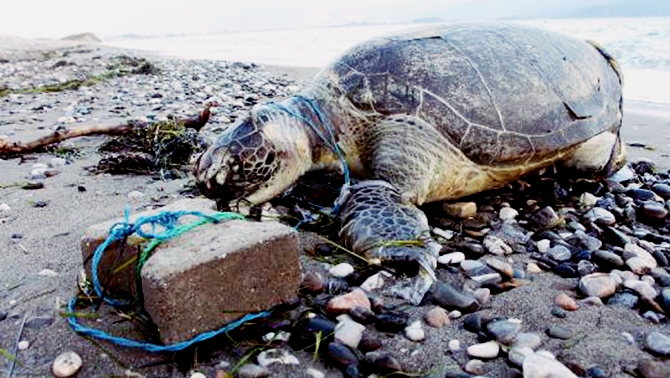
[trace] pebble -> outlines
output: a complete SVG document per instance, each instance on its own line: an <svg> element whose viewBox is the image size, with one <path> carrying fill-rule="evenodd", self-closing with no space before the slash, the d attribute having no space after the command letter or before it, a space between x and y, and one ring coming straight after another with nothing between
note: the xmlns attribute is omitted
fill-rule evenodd
<svg viewBox="0 0 670 378"><path fill-rule="evenodd" d="M357 356L346 346L340 343L336 342L332 342L328 344L326 354L331 361L335 362L336 366L341 368L345 368L349 366L356 366L359 364L359 360Z"/></svg>
<svg viewBox="0 0 670 378"><path fill-rule="evenodd" d="M439 263L445 265L452 265L459 264L466 259L465 254L461 252L452 252L439 256L437 260L438 262Z"/></svg>
<svg viewBox="0 0 670 378"><path fill-rule="evenodd" d="M28 349L30 345L29 341L23 340L21 341L19 341L18 345L17 343L18 350L22 351Z"/></svg>
<svg viewBox="0 0 670 378"><path fill-rule="evenodd" d="M481 270L485 265L481 262L477 260L464 260L460 262L460 267L466 274L471 275Z"/></svg>
<svg viewBox="0 0 670 378"><path fill-rule="evenodd" d="M532 263L528 263L526 268L526 272L531 274L535 274L543 272L541 268L535 263L531 262Z"/></svg>
<svg viewBox="0 0 670 378"><path fill-rule="evenodd" d="M554 299L554 303L559 306L565 310L570 311L574 311L578 309L579 307L576 301L565 293L559 293Z"/></svg>
<svg viewBox="0 0 670 378"><path fill-rule="evenodd" d="M461 349L461 345L459 340L453 339L448 342L448 347L450 351L455 352L460 351Z"/></svg>
<svg viewBox="0 0 670 378"><path fill-rule="evenodd" d="M477 215L477 204L474 202L459 202L455 203L444 203L444 209L449 215L453 217L462 219L474 217Z"/></svg>
<svg viewBox="0 0 670 378"><path fill-rule="evenodd" d="M344 314L337 317L338 323L335 328L334 338L341 343L350 347L353 349L357 349L362 337L365 326L356 322L347 315Z"/></svg>
<svg viewBox="0 0 670 378"><path fill-rule="evenodd" d="M522 347L527 347L533 349L535 349L541 345L541 338L539 334L535 333L529 333L523 332L525 333L519 333L516 337L513 347L521 348Z"/></svg>
<svg viewBox="0 0 670 378"><path fill-rule="evenodd" d="M49 167L53 168L57 168L65 166L67 164L67 160L63 158L55 157L54 157L50 160L49 165Z"/></svg>
<svg viewBox="0 0 670 378"><path fill-rule="evenodd" d="M480 304L481 305L483 305L487 303L491 296L491 294L490 289L486 288L479 288L472 293Z"/></svg>
<svg viewBox="0 0 670 378"><path fill-rule="evenodd" d="M305 370L305 372L306 374L313 378L325 378L325 373L313 368L309 368Z"/></svg>
<svg viewBox="0 0 670 378"><path fill-rule="evenodd" d="M643 299L654 299L659 293L648 283L643 281L633 280L626 280L622 283L624 287L631 289L638 293Z"/></svg>
<svg viewBox="0 0 670 378"><path fill-rule="evenodd" d="M334 297L327 303L326 308L329 312L336 314L347 313L355 307L359 306L371 310L371 305L369 299L363 290L356 288L349 293Z"/></svg>
<svg viewBox="0 0 670 378"><path fill-rule="evenodd" d="M452 319L458 319L462 317L462 312L458 310L454 310L450 312L449 313L449 318Z"/></svg>
<svg viewBox="0 0 670 378"><path fill-rule="evenodd" d="M571 257L571 251L566 247L562 245L556 245L548 250L546 253L553 259L557 261L566 261L570 259Z"/></svg>
<svg viewBox="0 0 670 378"><path fill-rule="evenodd" d="M649 333L645 339L645 346L651 351L658 355L665 356L670 356L670 337L659 332L654 331Z"/></svg>
<svg viewBox="0 0 670 378"><path fill-rule="evenodd" d="M425 314L424 319L429 326L436 328L441 328L450 324L450 319L448 314L446 310L441 307L436 306L431 309Z"/></svg>
<svg viewBox="0 0 670 378"><path fill-rule="evenodd" d="M49 277L55 277L59 276L59 274L53 270L49 269L43 269L37 273L38 276Z"/></svg>
<svg viewBox="0 0 670 378"><path fill-rule="evenodd" d="M208 377L204 374L200 372L193 372L195 373L191 374L190 378L206 378Z"/></svg>
<svg viewBox="0 0 670 378"><path fill-rule="evenodd" d="M554 359L548 357L539 352L526 356L523 362L522 369L523 367L524 378L577 378L577 376L569 369L564 365Z"/></svg>
<svg viewBox="0 0 670 378"><path fill-rule="evenodd" d="M471 374L482 375L485 373L485 364L483 361L476 359L472 359L467 362L464 368L465 371Z"/></svg>
<svg viewBox="0 0 670 378"><path fill-rule="evenodd" d="M504 221L509 221L513 220L519 215L518 211L510 207L505 206L507 207L502 207L499 212L499 218Z"/></svg>
<svg viewBox="0 0 670 378"><path fill-rule="evenodd" d="M658 361L651 358L642 358L638 363L638 369L644 378L666 378L670 377L670 363L667 361Z"/></svg>
<svg viewBox="0 0 670 378"><path fill-rule="evenodd" d="M8 204L4 203L0 203L0 212L8 212L12 209L11 208Z"/></svg>
<svg viewBox="0 0 670 378"><path fill-rule="evenodd" d="M422 328L421 321L415 321L410 324L404 331L407 338L412 341L417 342L424 340L426 336L424 329Z"/></svg>
<svg viewBox="0 0 670 378"><path fill-rule="evenodd" d="M616 224L616 218L614 214L607 210L600 207L595 207L584 214L584 218L590 221L601 225L610 226Z"/></svg>
<svg viewBox="0 0 670 378"><path fill-rule="evenodd" d="M268 349L268 350L261 351L257 357L257 361L260 366L266 367L272 364L277 363L285 365L299 365L300 363L298 359L293 355L284 350L274 349Z"/></svg>
<svg viewBox="0 0 670 378"><path fill-rule="evenodd" d="M648 273L657 266L655 262L653 263L646 259L639 257L633 257L626 260L626 264L630 269L633 272L637 274L644 274Z"/></svg>
<svg viewBox="0 0 670 378"><path fill-rule="evenodd" d="M261 378L270 376L271 372L268 368L254 364L248 363L239 368L236 375L240 378Z"/></svg>
<svg viewBox="0 0 670 378"><path fill-rule="evenodd" d="M668 214L668 210L664 206L664 205L654 201L647 201L642 204L641 210L644 214L646 216L653 219L660 220L664 219Z"/></svg>
<svg viewBox="0 0 670 378"><path fill-rule="evenodd" d="M495 341L489 341L489 342L472 345L467 348L467 352L469 356L475 358L488 359L492 359L497 357L500 351L500 345Z"/></svg>
<svg viewBox="0 0 670 378"><path fill-rule="evenodd" d="M439 305L448 309L452 308L468 312L476 311L479 307L479 304L476 298L471 294L457 289L450 284L440 281L438 281L433 288L433 296Z"/></svg>
<svg viewBox="0 0 670 378"><path fill-rule="evenodd" d="M374 351L376 352L370 352L365 354L366 360L370 362L374 371L379 374L385 376L393 376L397 374L393 374L402 371L402 367L399 361L395 358L384 352Z"/></svg>
<svg viewBox="0 0 670 378"><path fill-rule="evenodd" d="M367 278L360 286L361 289L369 293L379 289L384 286L384 281L382 271Z"/></svg>
<svg viewBox="0 0 670 378"><path fill-rule="evenodd" d="M409 320L409 314L402 312L395 313L387 313L379 314L376 318L375 326L379 331L384 332L397 333L405 329Z"/></svg>
<svg viewBox="0 0 670 378"><path fill-rule="evenodd" d="M329 270L329 274L333 276L338 278L342 278L346 277L354 272L354 268L351 264L347 263L341 263L330 268Z"/></svg>
<svg viewBox="0 0 670 378"><path fill-rule="evenodd" d="M502 320L489 322L486 327L489 334L495 338L499 343L508 345L513 343L516 339L517 335L521 329L521 322L517 320L509 319L511 320Z"/></svg>
<svg viewBox="0 0 670 378"><path fill-rule="evenodd" d="M616 292L616 285L613 279L609 274L603 273L595 273L582 277L579 282L579 290L587 296L595 296L601 298L605 298L610 296Z"/></svg>
<svg viewBox="0 0 670 378"><path fill-rule="evenodd" d="M542 239L537 242L536 245L537 248L540 253L545 253L550 249L551 241L547 239Z"/></svg>
<svg viewBox="0 0 670 378"><path fill-rule="evenodd" d="M626 292L620 292L622 293L617 293L608 300L607 303L609 305L621 305L628 308L634 308L637 304L639 300L637 296L633 294Z"/></svg>
<svg viewBox="0 0 670 378"><path fill-rule="evenodd" d="M522 366L524 361L526 357L534 353L533 349L526 347L518 347L514 346L508 353L508 357L510 361L514 364L518 366Z"/></svg>
<svg viewBox="0 0 670 378"><path fill-rule="evenodd" d="M560 219L553 208L549 206L546 206L538 211L532 216L531 220L534 224L536 228L541 230L550 229L554 227L559 223Z"/></svg>
<svg viewBox="0 0 670 378"><path fill-rule="evenodd" d="M55 377L70 377L76 374L82 366L83 363L81 357L76 353L72 351L67 351L57 356L54 361L52 365L52 372Z"/></svg>
<svg viewBox="0 0 670 378"><path fill-rule="evenodd" d="M43 328L49 326L54 323L55 317L48 314L43 314L45 315L40 315L32 317L26 320L25 327L31 329L38 329Z"/></svg>
<svg viewBox="0 0 670 378"><path fill-rule="evenodd" d="M512 278L514 275L514 269L512 265L506 262L499 258L491 257L487 257L489 258L484 258L484 262L489 266L500 273L503 274L509 278Z"/></svg>
<svg viewBox="0 0 670 378"><path fill-rule="evenodd" d="M561 325L551 325L547 330L547 335L553 338L564 340L568 340L574 337L575 331L571 328L567 326Z"/></svg>
<svg viewBox="0 0 670 378"><path fill-rule="evenodd" d="M600 198L588 192L583 192L579 199L579 202L581 206L589 208L595 206L597 202Z"/></svg>
<svg viewBox="0 0 670 378"><path fill-rule="evenodd" d="M592 257L596 262L612 267L623 267L625 263L621 257L615 253L609 251L601 250L597 250L593 252Z"/></svg>
<svg viewBox="0 0 670 378"><path fill-rule="evenodd" d="M483 244L486 250L491 254L500 256L510 254L513 252L512 248L508 245L500 238L492 235L488 235L483 239Z"/></svg>
<svg viewBox="0 0 670 378"><path fill-rule="evenodd" d="M131 200L135 200L139 199L144 196L144 193L143 193L139 191L132 191L127 194L127 198Z"/></svg>

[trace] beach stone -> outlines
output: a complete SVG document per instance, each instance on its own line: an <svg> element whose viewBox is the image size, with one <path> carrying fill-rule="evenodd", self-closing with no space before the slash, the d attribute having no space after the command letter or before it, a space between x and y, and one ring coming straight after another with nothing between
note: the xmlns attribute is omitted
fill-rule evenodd
<svg viewBox="0 0 670 378"><path fill-rule="evenodd" d="M510 254L513 252L512 248L506 244L503 240L498 237L492 235L488 235L483 239L483 244L486 250L491 254L500 256Z"/></svg>
<svg viewBox="0 0 670 378"><path fill-rule="evenodd" d="M457 352L461 350L461 346L460 341L456 339L453 339L448 342L448 349L452 352Z"/></svg>
<svg viewBox="0 0 670 378"><path fill-rule="evenodd" d="M656 262L653 263L646 259L639 257L633 257L626 260L626 264L630 269L633 272L637 274L645 274L649 272L656 267Z"/></svg>
<svg viewBox="0 0 670 378"><path fill-rule="evenodd" d="M271 371L266 367L248 363L241 366L237 372L237 377L242 378L262 378L267 377L271 375Z"/></svg>
<svg viewBox="0 0 670 378"><path fill-rule="evenodd" d="M658 265L653 255L643 248L634 243L628 243L624 246L623 259L627 260L634 257L638 257L648 261L651 266L652 264L654 268Z"/></svg>
<svg viewBox="0 0 670 378"><path fill-rule="evenodd" d="M345 368L351 366L356 366L359 364L359 360L357 356L346 346L338 342L332 342L328 344L326 352L327 357L339 368Z"/></svg>
<svg viewBox="0 0 670 378"><path fill-rule="evenodd" d="M557 261L566 261L570 259L571 257L571 251L566 247L562 245L556 245L548 250L547 253L551 258Z"/></svg>
<svg viewBox="0 0 670 378"><path fill-rule="evenodd" d="M499 218L504 221L509 221L513 220L519 215L518 211L513 208L506 206L502 207L499 211Z"/></svg>
<svg viewBox="0 0 670 378"><path fill-rule="evenodd" d="M365 291L370 293L383 287L384 281L382 271L367 278L360 286L361 289Z"/></svg>
<svg viewBox="0 0 670 378"><path fill-rule="evenodd" d="M27 319L25 323L25 327L29 329L40 329L52 325L55 321L55 316L50 313L45 313L38 315L34 316Z"/></svg>
<svg viewBox="0 0 670 378"><path fill-rule="evenodd" d="M447 214L455 218L465 219L466 218L475 217L477 214L477 206L475 202L458 202L456 203L444 203L443 207Z"/></svg>
<svg viewBox="0 0 670 378"><path fill-rule="evenodd" d="M142 268L141 273L145 309L159 329L163 342L170 343L187 340L199 334L216 329L249 313L259 312L296 298L300 282L299 246L297 232L290 227L274 222L252 222L234 220L200 226L197 231L187 237L173 239L162 244Z"/></svg>
<svg viewBox="0 0 670 378"><path fill-rule="evenodd" d="M585 298L579 302L581 303L581 304L589 306L603 306L604 304L600 298L598 297L593 296Z"/></svg>
<svg viewBox="0 0 670 378"><path fill-rule="evenodd" d="M508 357L510 361L514 364L518 366L522 366L524 361L526 357L534 353L533 349L526 347L518 347L514 346L508 353Z"/></svg>
<svg viewBox="0 0 670 378"><path fill-rule="evenodd" d="M489 266L498 272L510 278L514 277L514 269L512 265L498 258L490 257L486 257L488 258L484 258L484 262Z"/></svg>
<svg viewBox="0 0 670 378"><path fill-rule="evenodd" d="M560 219L553 208L549 206L546 206L538 211L531 217L531 221L535 227L540 230L550 229L559 224Z"/></svg>
<svg viewBox="0 0 670 378"><path fill-rule="evenodd" d="M661 298L663 303L667 309L670 309L670 288L663 288L661 292ZM0 309L0 320L2 320L2 312Z"/></svg>
<svg viewBox="0 0 670 378"><path fill-rule="evenodd" d="M421 321L415 321L408 326L404 331L406 337L411 341L417 342L425 339L426 335L424 330L421 325Z"/></svg>
<svg viewBox="0 0 670 378"><path fill-rule="evenodd" d="M654 192L650 190L646 189L638 188L632 188L626 191L626 195L627 195L634 199L642 201L652 200L656 198L656 196Z"/></svg>
<svg viewBox="0 0 670 378"><path fill-rule="evenodd" d="M377 315L376 319L375 326L378 330L382 332L397 333L405 329L409 320L409 315L404 312L390 312Z"/></svg>
<svg viewBox="0 0 670 378"><path fill-rule="evenodd" d="M580 195L579 200L579 204L584 207L591 207L595 206L599 198L591 193L587 192L585 192Z"/></svg>
<svg viewBox="0 0 670 378"><path fill-rule="evenodd" d="M191 374L189 378L206 378L208 377L204 374L200 372L193 372L195 373Z"/></svg>
<svg viewBox="0 0 670 378"><path fill-rule="evenodd" d="M357 349L362 337L365 326L356 322L347 315L343 315L337 316L339 321L335 329L334 338L339 342L353 349Z"/></svg>
<svg viewBox="0 0 670 378"><path fill-rule="evenodd" d="M610 296L616 292L616 285L613 279L609 274L603 273L594 273L589 275L588 275L581 278L578 285L581 292L588 296L595 296L601 298L605 298Z"/></svg>
<svg viewBox="0 0 670 378"><path fill-rule="evenodd" d="M645 339L645 346L651 351L659 355L666 356L670 356L670 337L659 332L654 331L649 333Z"/></svg>
<svg viewBox="0 0 670 378"><path fill-rule="evenodd" d="M599 207L594 207L594 208L585 213L584 216L588 221L594 222L601 225L610 226L616 224L616 218L614 214L607 210L603 208Z"/></svg>
<svg viewBox="0 0 670 378"><path fill-rule="evenodd" d="M644 378L666 378L670 377L670 361L658 361L654 359L650 358L643 358L638 363L638 368L640 372Z"/></svg>
<svg viewBox="0 0 670 378"><path fill-rule="evenodd" d="M471 312L475 311L479 308L479 304L476 298L471 294L457 289L450 284L440 281L438 281L432 289L433 297L440 306L449 309L457 309L462 311Z"/></svg>
<svg viewBox="0 0 670 378"><path fill-rule="evenodd" d="M577 265L577 269L579 274L579 276L585 276L589 274L594 273L598 270L597 266L591 262L587 260L580 260Z"/></svg>
<svg viewBox="0 0 670 378"><path fill-rule="evenodd" d="M574 373L564 365L554 359L548 357L539 352L538 352L525 357L522 367L524 378L578 378Z"/></svg>
<svg viewBox="0 0 670 378"><path fill-rule="evenodd" d="M362 307L369 310L372 308L369 299L363 290L357 288L348 293L333 298L327 303L326 308L327 311L334 314L338 314L347 313L356 307Z"/></svg>
<svg viewBox="0 0 670 378"><path fill-rule="evenodd" d="M438 263L446 265L452 265L459 264L466 259L465 254L461 252L452 252L439 256L437 260L439 262Z"/></svg>
<svg viewBox="0 0 670 378"><path fill-rule="evenodd" d="M565 293L559 293L554 299L554 303L562 308L567 311L574 311L578 309L579 307L576 301Z"/></svg>
<svg viewBox="0 0 670 378"><path fill-rule="evenodd" d="M319 293L323 292L325 287L326 283L321 275L317 272L308 272L302 277L300 285L300 289L309 293Z"/></svg>
<svg viewBox="0 0 670 378"><path fill-rule="evenodd" d="M631 243L631 238L622 232L615 228L610 226L603 227L603 232L602 236L610 243L616 246L623 246L627 244L627 243Z"/></svg>
<svg viewBox="0 0 670 378"><path fill-rule="evenodd" d="M499 354L500 348L499 344L495 341L489 341L489 342L478 344L472 345L467 348L467 352L469 356L473 358L490 359L496 358Z"/></svg>
<svg viewBox="0 0 670 378"><path fill-rule="evenodd" d="M526 272L531 274L535 274L543 272L542 269L535 263L531 262L527 264L526 268Z"/></svg>
<svg viewBox="0 0 670 378"><path fill-rule="evenodd" d="M468 361L465 365L464 370L469 373L472 374L481 375L485 374L485 363L482 361L477 359L473 359Z"/></svg>
<svg viewBox="0 0 670 378"><path fill-rule="evenodd" d="M493 321L488 323L486 327L489 334L495 338L499 343L508 345L513 343L516 339L517 335L521 329L521 321L505 320L500 320L498 321Z"/></svg>
<svg viewBox="0 0 670 378"><path fill-rule="evenodd" d="M627 308L633 308L638 304L639 298L635 295L631 293L627 292L620 292L622 293L617 293L608 300L607 303L609 305L619 305L623 306Z"/></svg>
<svg viewBox="0 0 670 378"><path fill-rule="evenodd" d="M552 325L547 329L547 333L550 337L563 340L568 340L575 336L575 331L571 328L567 326L559 325Z"/></svg>
<svg viewBox="0 0 670 378"><path fill-rule="evenodd" d="M138 236L136 233L127 237L124 244L114 240L107 248L99 264L98 275L101 285L106 292L113 293L115 297L123 298L124 297L133 298L137 297L136 265L132 264L126 269L116 270L136 255L138 250L143 249L147 244L147 240ZM117 218L88 227L82 237L80 243L84 265L87 277L91 277L91 264L93 253L106 239L112 226L123 222L125 218ZM216 202L202 198L190 199L180 200L161 208L131 214L128 219L131 224L141 217L157 216L161 211L199 211L206 215L213 215L216 210ZM193 216L184 216L178 221L178 225L184 225L195 221L200 218ZM150 226L146 226L146 231L151 230ZM196 230L193 234L197 234Z"/></svg>
<svg viewBox="0 0 670 378"><path fill-rule="evenodd" d="M491 296L491 294L490 289L486 288L479 288L473 292L473 294L477 300L480 304L481 305L485 305L483 304L487 303Z"/></svg>
<svg viewBox="0 0 670 378"><path fill-rule="evenodd" d="M28 349L30 345L30 342L26 340L22 340L17 343L17 348L20 352L21 351Z"/></svg>
<svg viewBox="0 0 670 378"><path fill-rule="evenodd" d="M374 322L376 317L375 313L370 309L365 308L360 306L356 306L350 310L348 314L357 322L361 324L370 324Z"/></svg>
<svg viewBox="0 0 670 378"><path fill-rule="evenodd" d="M375 351L373 352L369 352L364 355L366 359L372 366L372 370L376 373L385 376L389 375L391 376L396 375L393 373L402 372L402 366L398 360L392 356L384 352Z"/></svg>
<svg viewBox="0 0 670 378"><path fill-rule="evenodd" d="M645 216L652 219L662 220L668 215L668 211L663 204L653 201L647 201L642 204L640 209Z"/></svg>
<svg viewBox="0 0 670 378"><path fill-rule="evenodd" d="M448 314L446 310L440 307L436 306L431 309L425 314L424 319L427 324L435 328L442 328L442 327L450 324L450 319Z"/></svg>
<svg viewBox="0 0 670 378"><path fill-rule="evenodd" d="M366 329L363 333L363 335L359 344L358 347L359 350L364 353L380 349L383 345L383 338L380 333L373 330Z"/></svg>
<svg viewBox="0 0 670 378"><path fill-rule="evenodd" d="M548 239L542 239L537 242L536 245L538 252L542 253L546 253L550 248L551 244L551 241Z"/></svg>
<svg viewBox="0 0 670 378"><path fill-rule="evenodd" d="M596 262L606 266L615 267L623 267L625 264L624 260L618 255L613 252L602 250L597 250L593 252L592 257Z"/></svg>
<svg viewBox="0 0 670 378"><path fill-rule="evenodd" d="M624 287L631 289L638 293L643 299L649 299L653 300L659 293L648 283L643 281L633 280L626 280L622 283Z"/></svg>
<svg viewBox="0 0 670 378"><path fill-rule="evenodd" d="M269 349L263 351L259 353L257 357L257 361L260 366L265 367L277 363L283 365L300 365L299 360L295 356L284 350L276 349Z"/></svg>
<svg viewBox="0 0 670 378"><path fill-rule="evenodd" d="M466 274L471 275L479 271L484 268L485 264L477 260L464 260L460 262L460 267Z"/></svg>
<svg viewBox="0 0 670 378"><path fill-rule="evenodd" d="M535 349L541 345L541 338L539 334L533 333L524 332L517 334L516 339L513 345L515 347L528 347L532 349Z"/></svg>
<svg viewBox="0 0 670 378"><path fill-rule="evenodd" d="M585 250L591 252L598 250L602 247L602 243L599 239L594 237L587 234L581 230L579 230L574 233L574 235L568 238L567 241L569 243L573 246L581 250Z"/></svg>
<svg viewBox="0 0 670 378"><path fill-rule="evenodd" d="M332 267L328 270L330 275L338 278L342 278L346 277L355 271L352 265L348 263L342 263Z"/></svg>
<svg viewBox="0 0 670 378"><path fill-rule="evenodd" d="M70 377L75 375L79 370L82 366L83 362L80 356L76 353L72 351L69 351L62 353L56 357L52 365L52 374L56 377L62 378L63 377Z"/></svg>

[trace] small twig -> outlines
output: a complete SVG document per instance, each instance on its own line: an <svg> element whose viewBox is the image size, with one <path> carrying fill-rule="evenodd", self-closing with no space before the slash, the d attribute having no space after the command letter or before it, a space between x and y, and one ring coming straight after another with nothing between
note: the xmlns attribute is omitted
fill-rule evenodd
<svg viewBox="0 0 670 378"><path fill-rule="evenodd" d="M15 356L17 355L19 346L18 345L21 339L22 333L24 329L26 321L28 316L28 311L24 316L17 336L14 348L13 355ZM16 364L17 359L15 357L14 359L10 359L10 363L9 370L7 376L7 378L11 378L12 375Z"/></svg>

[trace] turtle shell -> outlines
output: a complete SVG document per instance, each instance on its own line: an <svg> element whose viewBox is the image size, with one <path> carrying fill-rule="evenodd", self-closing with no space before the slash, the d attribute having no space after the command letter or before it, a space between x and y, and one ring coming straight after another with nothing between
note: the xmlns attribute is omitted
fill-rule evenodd
<svg viewBox="0 0 670 378"><path fill-rule="evenodd" d="M592 44L566 35L534 28L512 25L486 24L457 24L382 37L352 48L323 71L320 77L327 80L358 109L383 115L404 114L416 115L433 125L452 143L474 162L481 164L520 163L543 159L558 151L578 144L606 130L616 130L621 124L621 77L606 55Z"/></svg>

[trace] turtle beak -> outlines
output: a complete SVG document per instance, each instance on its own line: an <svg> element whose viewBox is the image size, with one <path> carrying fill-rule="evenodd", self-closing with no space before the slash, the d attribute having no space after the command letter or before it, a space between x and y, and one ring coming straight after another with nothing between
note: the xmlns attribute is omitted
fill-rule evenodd
<svg viewBox="0 0 670 378"><path fill-rule="evenodd" d="M215 148L215 149L210 148L198 157L194 169L194 175L199 188L207 197L214 198L217 191L225 185L229 173L227 167L224 163L228 157L228 154Z"/></svg>

